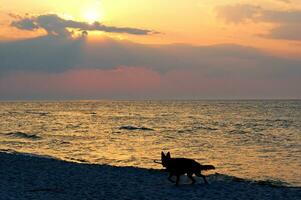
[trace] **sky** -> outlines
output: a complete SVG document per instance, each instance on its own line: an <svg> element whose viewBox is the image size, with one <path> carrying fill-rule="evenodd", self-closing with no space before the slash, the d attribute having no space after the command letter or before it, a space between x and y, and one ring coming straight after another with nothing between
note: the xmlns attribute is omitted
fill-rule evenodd
<svg viewBox="0 0 301 200"><path fill-rule="evenodd" d="M87 0L83 1L73 0L0 0L0 100L95 99L301 99L301 0L224 0L215 1L209 0L143 0Z"/></svg>

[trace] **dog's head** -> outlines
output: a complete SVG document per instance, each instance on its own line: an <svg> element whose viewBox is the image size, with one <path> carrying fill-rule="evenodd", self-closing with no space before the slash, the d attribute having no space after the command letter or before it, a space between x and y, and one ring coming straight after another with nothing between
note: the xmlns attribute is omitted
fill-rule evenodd
<svg viewBox="0 0 301 200"><path fill-rule="evenodd" d="M161 160L163 167L167 167L168 165L169 160L171 159L170 152L168 152L165 156L164 152L161 152Z"/></svg>

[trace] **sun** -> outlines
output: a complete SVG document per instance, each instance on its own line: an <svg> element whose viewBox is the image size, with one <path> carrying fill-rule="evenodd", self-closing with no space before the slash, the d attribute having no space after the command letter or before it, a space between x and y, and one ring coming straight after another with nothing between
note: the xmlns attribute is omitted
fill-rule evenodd
<svg viewBox="0 0 301 200"><path fill-rule="evenodd" d="M103 16L102 15L101 9L94 8L90 7L92 8L88 8L84 10L83 15L84 20L91 24L97 21L98 22L100 22L101 21Z"/></svg>

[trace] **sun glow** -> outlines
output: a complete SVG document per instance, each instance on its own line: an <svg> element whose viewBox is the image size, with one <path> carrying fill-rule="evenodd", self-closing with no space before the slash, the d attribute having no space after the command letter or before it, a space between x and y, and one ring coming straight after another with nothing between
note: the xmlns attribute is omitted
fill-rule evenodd
<svg viewBox="0 0 301 200"><path fill-rule="evenodd" d="M101 9L94 8L90 7L92 8L88 8L84 10L83 15L84 20L91 24L97 21L98 22L100 22L101 21L103 16L102 17L102 13Z"/></svg>

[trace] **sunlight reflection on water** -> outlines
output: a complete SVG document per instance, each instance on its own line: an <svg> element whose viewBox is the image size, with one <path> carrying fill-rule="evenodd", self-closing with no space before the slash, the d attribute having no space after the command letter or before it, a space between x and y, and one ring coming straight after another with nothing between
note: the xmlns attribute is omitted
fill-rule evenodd
<svg viewBox="0 0 301 200"><path fill-rule="evenodd" d="M278 180L285 181L293 185L301 185L301 101L73 101L69 102L0 102L0 149L8 149L22 152L53 156L62 159L81 162L100 163L123 166L137 166L147 168L161 168L161 166L152 162L153 159L159 159L162 150L171 152L172 156L193 158L201 163L216 165L218 172L245 178Z"/></svg>

